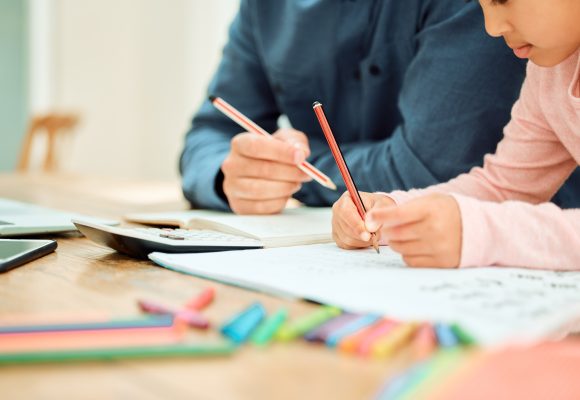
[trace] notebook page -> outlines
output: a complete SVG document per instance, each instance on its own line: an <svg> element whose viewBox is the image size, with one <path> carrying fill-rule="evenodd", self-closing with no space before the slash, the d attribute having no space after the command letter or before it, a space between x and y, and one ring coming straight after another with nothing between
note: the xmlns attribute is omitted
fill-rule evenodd
<svg viewBox="0 0 580 400"><path fill-rule="evenodd" d="M269 239L278 239L296 237L309 237L324 236L331 240L331 223L332 213L331 208L304 208L286 209L283 213L275 215L237 215L229 213L221 213L203 217L203 219L229 227L239 231L246 232L251 235L262 240Z"/></svg>
<svg viewBox="0 0 580 400"><path fill-rule="evenodd" d="M354 312L372 312L404 320L425 320L454 322L459 323L483 344L499 343L513 338L534 340L569 328L568 324L575 325L580 315L580 273L538 271L510 268L480 268L456 270L426 269L414 269L405 267L400 257L387 247L382 247L380 256L371 249L348 251L337 248L333 243L297 247L204 254L171 254L153 253L150 258L164 267L245 287L277 294L291 295L341 307Z"/></svg>
<svg viewBox="0 0 580 400"><path fill-rule="evenodd" d="M128 221L147 223L178 222L180 226L201 229L213 229L234 234L243 234L264 241L266 245L275 246L305 242L328 242L332 241L331 230L331 223L332 213L331 208L319 208L299 207L301 208L286 209L283 213L275 215L240 215L224 212L205 210L192 210L180 212L176 212L149 214L132 214L125 217Z"/></svg>

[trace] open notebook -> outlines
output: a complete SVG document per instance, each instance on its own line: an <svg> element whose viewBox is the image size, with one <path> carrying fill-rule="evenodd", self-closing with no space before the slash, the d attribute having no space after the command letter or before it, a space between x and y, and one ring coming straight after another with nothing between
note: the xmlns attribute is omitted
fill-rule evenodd
<svg viewBox="0 0 580 400"><path fill-rule="evenodd" d="M271 247L281 247L332 242L331 218L332 214L331 208L319 208L299 207L301 208L286 209L282 214L274 215L257 215L245 216L222 212L205 210L192 210L183 212L134 214L126 215L125 219L131 222L152 225L174 226L186 229L196 229L213 230L260 240L266 248Z"/></svg>

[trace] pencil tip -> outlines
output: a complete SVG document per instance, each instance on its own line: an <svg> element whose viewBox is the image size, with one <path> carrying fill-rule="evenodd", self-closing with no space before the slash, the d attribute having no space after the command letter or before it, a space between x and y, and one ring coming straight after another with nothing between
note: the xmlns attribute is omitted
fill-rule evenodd
<svg viewBox="0 0 580 400"><path fill-rule="evenodd" d="M213 95L209 95L208 98L210 102L213 102L217 97Z"/></svg>

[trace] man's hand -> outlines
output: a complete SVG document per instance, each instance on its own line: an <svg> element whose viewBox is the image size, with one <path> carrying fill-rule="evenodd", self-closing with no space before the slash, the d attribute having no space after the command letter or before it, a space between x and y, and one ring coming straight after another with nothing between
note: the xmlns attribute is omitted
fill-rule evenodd
<svg viewBox="0 0 580 400"><path fill-rule="evenodd" d="M459 207L455 199L451 195L437 194L432 194L412 200L400 206L380 207L373 207L365 216L366 229L370 232L380 232L381 239L387 239L391 248L402 255L406 264L413 267L427 267L450 268L458 267L460 262L462 243L462 222Z"/></svg>
<svg viewBox="0 0 580 400"><path fill-rule="evenodd" d="M371 236L357 210L355 205L348 192L345 192L338 201L334 203L333 208L332 226L333 230L333 238L339 247L346 249L364 248L371 245ZM383 208L395 205L394 201L385 195L359 192L367 210L375 208Z"/></svg>
<svg viewBox="0 0 580 400"><path fill-rule="evenodd" d="M288 199L301 188L302 183L312 180L296 166L304 161L310 154L308 140L304 133L289 129L283 129L278 131L273 135L276 140L248 132L239 134L232 139L230 152L222 164L221 169L224 175L223 190L233 211L238 214L274 214L283 210Z"/></svg>

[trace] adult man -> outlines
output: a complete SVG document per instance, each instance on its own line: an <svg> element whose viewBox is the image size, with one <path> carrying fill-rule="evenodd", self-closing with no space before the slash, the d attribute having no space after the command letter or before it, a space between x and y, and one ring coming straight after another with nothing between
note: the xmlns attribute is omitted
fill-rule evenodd
<svg viewBox="0 0 580 400"><path fill-rule="evenodd" d="M331 205L345 189L338 170L311 109L312 101L321 101L358 187L361 191L387 191L428 186L451 178L481 163L485 154L493 151L500 138L524 76L524 65L499 41L486 36L478 5L457 0L276 0L242 0L239 13L232 24L222 61L209 89L210 93L223 98L281 140L275 141L245 132L205 101L195 117L180 162L185 196L196 206L228 210L240 213L277 213L292 196L310 205ZM332 178L339 188L335 193L311 181L294 166L307 156L309 161ZM278 117L284 113L294 128L276 131Z"/></svg>

